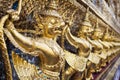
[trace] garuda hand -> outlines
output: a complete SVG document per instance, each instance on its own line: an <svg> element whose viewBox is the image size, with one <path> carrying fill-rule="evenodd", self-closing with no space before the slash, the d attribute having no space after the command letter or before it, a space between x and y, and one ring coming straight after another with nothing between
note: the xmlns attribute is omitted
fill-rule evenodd
<svg viewBox="0 0 120 80"><path fill-rule="evenodd" d="M4 25L6 21L9 17L9 15L7 15L3 16L0 20L0 31L3 30Z"/></svg>
<svg viewBox="0 0 120 80"><path fill-rule="evenodd" d="M10 18L12 21L16 21L19 20L19 15L18 11L11 9L6 12L8 13Z"/></svg>

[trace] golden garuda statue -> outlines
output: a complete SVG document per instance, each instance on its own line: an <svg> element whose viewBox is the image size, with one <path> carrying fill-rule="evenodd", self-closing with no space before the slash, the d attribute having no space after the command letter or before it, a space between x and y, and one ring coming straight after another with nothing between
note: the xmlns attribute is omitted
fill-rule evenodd
<svg viewBox="0 0 120 80"><path fill-rule="evenodd" d="M16 76L21 80L72 80L70 79L77 80L89 80L93 79L92 73L97 72L92 70L102 69L102 64L106 63L113 59L117 54L118 56L118 52L120 49L120 40L114 36L113 35L109 36L108 30L105 30L105 33L101 32L101 30L98 26L98 21L96 21L96 25L95 30L91 23L91 20L89 16L89 8L85 9L86 13L82 22L81 21L81 15L79 11L83 11L68 0L4 0L0 0L0 40L0 62L5 67L1 67L3 68L4 76L6 76L1 79L4 80L14 80L14 72L16 72ZM72 52L65 47L75 48L76 52ZM73 25L77 25L79 29L74 31L75 30L72 29L77 27ZM66 41L70 44L69 45L65 45L65 41ZM29 56L33 58L32 61L29 57ZM38 60L33 60L33 59L37 59ZM73 33L77 33L76 35Z"/></svg>

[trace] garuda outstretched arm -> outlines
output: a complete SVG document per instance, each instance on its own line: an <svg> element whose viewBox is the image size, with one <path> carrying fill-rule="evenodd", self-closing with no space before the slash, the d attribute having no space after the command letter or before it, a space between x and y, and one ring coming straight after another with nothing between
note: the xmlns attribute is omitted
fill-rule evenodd
<svg viewBox="0 0 120 80"><path fill-rule="evenodd" d="M2 27L5 21L9 16L8 15L4 16L2 19L1 17L0 24L0 56L1 54L4 62L4 63L6 74L6 79L8 80L12 80L12 74L11 67L10 63L7 49L6 44L4 38L3 27Z"/></svg>
<svg viewBox="0 0 120 80"><path fill-rule="evenodd" d="M9 17L8 13L6 16L6 12L9 8L10 6L11 8L11 6L14 1L12 0L7 1L9 0L0 0L0 19L1 17L0 22L0 54L2 57L4 63L6 74L5 72L6 76L6 80L13 80L12 77L12 71L11 67L8 53L5 41L4 37L3 28L7 19L9 18ZM21 8L18 8L17 14L18 13L19 15ZM19 1L21 4L21 0ZM20 3L19 5L21 5ZM5 16L3 16L4 14Z"/></svg>

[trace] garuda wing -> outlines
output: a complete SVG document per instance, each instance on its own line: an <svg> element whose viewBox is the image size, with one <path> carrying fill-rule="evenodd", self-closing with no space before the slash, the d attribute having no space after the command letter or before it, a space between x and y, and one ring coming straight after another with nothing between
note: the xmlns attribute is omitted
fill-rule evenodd
<svg viewBox="0 0 120 80"><path fill-rule="evenodd" d="M19 78L21 79L19 80L33 80L38 77L38 72L37 74L38 71L35 65L29 63L18 55L14 52L12 52L12 56L14 67L17 73Z"/></svg>

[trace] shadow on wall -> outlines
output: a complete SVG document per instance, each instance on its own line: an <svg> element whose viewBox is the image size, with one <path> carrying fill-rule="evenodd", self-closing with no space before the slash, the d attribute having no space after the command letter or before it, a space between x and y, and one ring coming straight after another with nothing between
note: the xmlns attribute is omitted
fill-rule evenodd
<svg viewBox="0 0 120 80"><path fill-rule="evenodd" d="M118 68L115 73L113 80L120 80L120 66L119 64Z"/></svg>

